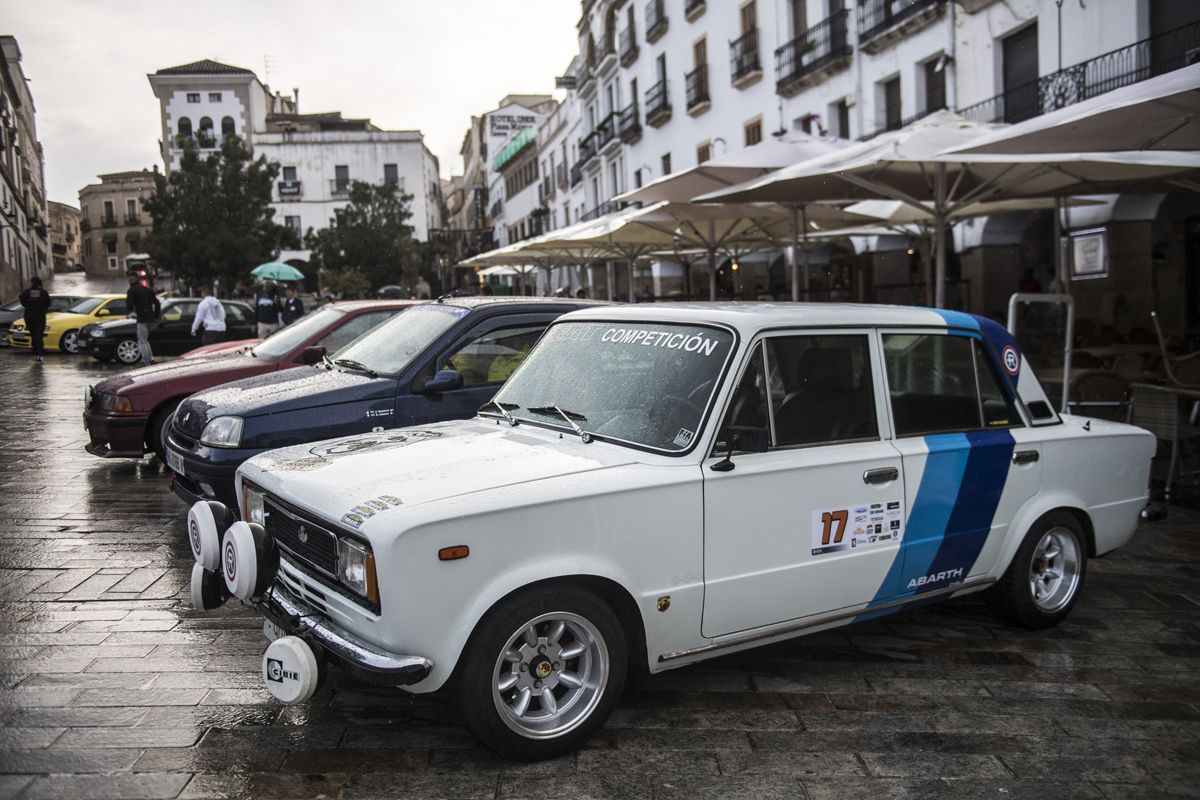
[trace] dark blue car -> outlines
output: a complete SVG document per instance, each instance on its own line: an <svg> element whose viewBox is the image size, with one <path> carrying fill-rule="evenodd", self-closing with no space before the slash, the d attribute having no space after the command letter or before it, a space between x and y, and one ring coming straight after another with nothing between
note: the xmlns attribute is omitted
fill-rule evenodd
<svg viewBox="0 0 1200 800"><path fill-rule="evenodd" d="M552 321L563 313L594 304L586 301L512 298L457 298L417 305L326 358L322 363L244 379L194 394L180 404L167 437L166 462L174 473L173 490L188 503L213 498L237 510L234 477L239 464L266 450L358 433L472 417L494 394Z"/></svg>

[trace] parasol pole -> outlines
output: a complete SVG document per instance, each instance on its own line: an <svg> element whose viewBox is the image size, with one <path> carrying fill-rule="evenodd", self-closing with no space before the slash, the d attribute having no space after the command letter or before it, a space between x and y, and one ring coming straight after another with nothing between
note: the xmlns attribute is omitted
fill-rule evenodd
<svg viewBox="0 0 1200 800"><path fill-rule="evenodd" d="M792 302L799 302L800 293L798 255L799 240L798 225L798 207L794 205L789 205L789 222L790 244L788 254L792 288Z"/></svg>
<svg viewBox="0 0 1200 800"><path fill-rule="evenodd" d="M808 240L807 228L806 205L802 204L800 207L801 219L801 233L803 241L803 280L804 297L807 302L811 285L810 264L810 254Z"/></svg>
<svg viewBox="0 0 1200 800"><path fill-rule="evenodd" d="M946 163L939 163L935 172L934 243L936 256L935 293L935 307L944 309L945 303L946 256L945 252L946 212L947 201L946 194Z"/></svg>
<svg viewBox="0 0 1200 800"><path fill-rule="evenodd" d="M715 301L717 296L716 279L716 244L715 221L710 219L709 224L708 250L709 262L709 287L710 301Z"/></svg>

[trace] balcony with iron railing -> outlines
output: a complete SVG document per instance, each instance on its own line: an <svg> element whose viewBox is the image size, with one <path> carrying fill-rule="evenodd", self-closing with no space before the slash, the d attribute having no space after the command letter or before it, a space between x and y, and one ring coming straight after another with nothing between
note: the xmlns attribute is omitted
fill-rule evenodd
<svg viewBox="0 0 1200 800"><path fill-rule="evenodd" d="M610 72L617 65L617 37L615 31L610 29L606 31L601 41L601 45L599 55L599 62L596 70L597 74L604 75Z"/></svg>
<svg viewBox="0 0 1200 800"><path fill-rule="evenodd" d="M580 215L578 221L584 222L593 220L626 208L628 204L611 200L607 200Z"/></svg>
<svg viewBox="0 0 1200 800"><path fill-rule="evenodd" d="M696 19L704 13L706 9L706 0L685 0L684 7L685 19L690 22Z"/></svg>
<svg viewBox="0 0 1200 800"><path fill-rule="evenodd" d="M580 184L583 179L583 166L581 162L578 162L570 168L570 186L574 187Z"/></svg>
<svg viewBox="0 0 1200 800"><path fill-rule="evenodd" d="M597 152L597 148L594 133L590 133L579 141L577 154L578 156L577 165L584 166L596 156Z"/></svg>
<svg viewBox="0 0 1200 800"><path fill-rule="evenodd" d="M1152 77L1200 62L1200 21L1171 30L1052 73L960 110L962 116L978 122L999 122L1016 123Z"/></svg>
<svg viewBox="0 0 1200 800"><path fill-rule="evenodd" d="M883 133L905 127L935 112L944 109L945 105L939 105L926 109L907 117L896 119L889 123L885 120L875 129L858 137L858 141L867 141Z"/></svg>
<svg viewBox="0 0 1200 800"><path fill-rule="evenodd" d="M597 125L593 132L594 144L597 152L601 151L611 142L616 140L618 118L619 114L614 111L605 116Z"/></svg>
<svg viewBox="0 0 1200 800"><path fill-rule="evenodd" d="M752 29L730 42L731 76L734 87L739 89L749 85L760 79L762 75L762 71L757 29Z"/></svg>
<svg viewBox="0 0 1200 800"><path fill-rule="evenodd" d="M637 101L635 100L620 111L618 128L621 141L631 144L639 140L642 134L642 129Z"/></svg>
<svg viewBox="0 0 1200 800"><path fill-rule="evenodd" d="M784 96L790 96L830 74L851 64L852 50L848 35L848 9L841 9L775 51L777 81L776 92Z"/></svg>
<svg viewBox="0 0 1200 800"><path fill-rule="evenodd" d="M654 43L665 33L668 27L668 19L665 13L664 0L649 0L645 8L645 34L647 43Z"/></svg>
<svg viewBox="0 0 1200 800"><path fill-rule="evenodd" d="M141 222L140 215L136 214L126 214L124 218L124 226L141 226Z"/></svg>
<svg viewBox="0 0 1200 800"><path fill-rule="evenodd" d="M106 214L101 217L100 223L104 227L117 227L119 223L116 214Z"/></svg>
<svg viewBox="0 0 1200 800"><path fill-rule="evenodd" d="M630 25L620 32L619 39L619 59L622 67L627 67L636 61L639 53L639 49L636 37L636 31L631 23Z"/></svg>
<svg viewBox="0 0 1200 800"><path fill-rule="evenodd" d="M857 7L858 33L859 48L866 52L875 53L894 41L927 24L944 13L947 0L861 0Z"/></svg>
<svg viewBox="0 0 1200 800"><path fill-rule="evenodd" d="M277 183L277 187L278 193L281 198L286 197L302 197L302 182L298 180L282 180Z"/></svg>
<svg viewBox="0 0 1200 800"><path fill-rule="evenodd" d="M711 101L709 90L707 65L700 65L685 75L686 101L688 115L697 116L708 110L711 106Z"/></svg>
<svg viewBox="0 0 1200 800"><path fill-rule="evenodd" d="M565 163L560 163L555 167L556 179L559 188L564 190L567 189L569 185L568 168Z"/></svg>
<svg viewBox="0 0 1200 800"><path fill-rule="evenodd" d="M335 196L348 195L351 187L351 181L348 179L340 179L336 178L329 181L331 194Z"/></svg>
<svg viewBox="0 0 1200 800"><path fill-rule="evenodd" d="M668 84L667 80L663 79L649 88L645 93L645 122L653 127L659 127L664 124L670 119L672 111L669 101Z"/></svg>

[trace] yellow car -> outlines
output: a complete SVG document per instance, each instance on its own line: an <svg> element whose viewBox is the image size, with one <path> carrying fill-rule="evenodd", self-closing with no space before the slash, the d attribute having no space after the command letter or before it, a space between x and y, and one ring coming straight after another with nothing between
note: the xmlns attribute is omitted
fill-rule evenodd
<svg viewBox="0 0 1200 800"><path fill-rule="evenodd" d="M47 351L56 346L65 353L76 353L80 351L76 335L83 326L91 323L124 317L127 313L126 294L105 294L85 298L62 313L49 313L46 318L44 346ZM32 341L23 318L11 324L8 335L10 344L15 347L32 348Z"/></svg>

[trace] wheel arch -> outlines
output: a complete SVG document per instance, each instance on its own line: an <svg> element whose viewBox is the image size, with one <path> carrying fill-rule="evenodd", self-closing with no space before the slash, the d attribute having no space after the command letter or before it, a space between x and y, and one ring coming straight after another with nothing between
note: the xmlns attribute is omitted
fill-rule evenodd
<svg viewBox="0 0 1200 800"><path fill-rule="evenodd" d="M173 411L187 397L192 393L187 392L174 395L160 401L150 410L143 436L145 443L153 447L153 438L161 420L161 415L166 412L169 405Z"/></svg>
<svg viewBox="0 0 1200 800"><path fill-rule="evenodd" d="M1008 567L1028 532L1039 520L1052 513L1067 513L1078 522L1085 535L1088 558L1096 555L1096 541L1094 524L1084 502L1079 498L1065 492L1053 492L1034 496L1015 516L1009 526L1004 548L993 569L993 577L998 579Z"/></svg>

